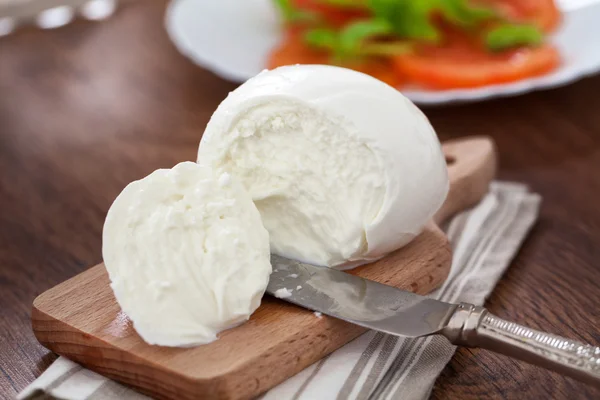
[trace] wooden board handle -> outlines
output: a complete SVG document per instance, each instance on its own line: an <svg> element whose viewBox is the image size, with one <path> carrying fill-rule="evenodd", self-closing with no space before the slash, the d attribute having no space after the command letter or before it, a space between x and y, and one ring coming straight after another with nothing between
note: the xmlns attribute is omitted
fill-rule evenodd
<svg viewBox="0 0 600 400"><path fill-rule="evenodd" d="M481 200L488 190L490 184L496 173L496 153L494 141L489 137L479 136L447 141L441 145L448 164L448 169L450 188L446 201L434 216L434 222L439 225L453 215L474 205Z"/></svg>

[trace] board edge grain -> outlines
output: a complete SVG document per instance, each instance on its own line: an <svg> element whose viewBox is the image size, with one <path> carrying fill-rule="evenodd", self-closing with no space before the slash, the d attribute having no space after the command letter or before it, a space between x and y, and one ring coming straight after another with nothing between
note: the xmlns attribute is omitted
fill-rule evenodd
<svg viewBox="0 0 600 400"><path fill-rule="evenodd" d="M43 346L80 364L91 370L127 385L133 386L139 391L160 399L178 398L183 399L203 398L218 399L243 399L255 397L287 379L364 333L366 329L326 316L311 321L311 326L320 325L319 329L310 329L308 335L298 332L281 342L277 342L257 359L251 359L238 363L223 375L209 378L200 378L157 363L127 351L99 337L90 334L61 320L51 306L59 298L70 294L69 286L84 284L99 278L105 273L103 264L99 264L40 294L33 302L32 325L35 336ZM408 289L424 295L439 287L447 278L451 262L451 249L448 241L439 228L433 226L433 234L444 238L444 242L427 256L428 261L435 260L435 266L431 264L410 282ZM293 351L292 347L306 349L302 352Z"/></svg>

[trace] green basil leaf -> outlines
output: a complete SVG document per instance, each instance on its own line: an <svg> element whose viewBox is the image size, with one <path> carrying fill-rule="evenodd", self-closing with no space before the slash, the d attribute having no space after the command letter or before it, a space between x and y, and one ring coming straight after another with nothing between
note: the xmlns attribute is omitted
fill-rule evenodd
<svg viewBox="0 0 600 400"><path fill-rule="evenodd" d="M326 5L340 8L344 9L355 10L362 10L367 8L367 0L312 0L318 3L324 4Z"/></svg>
<svg viewBox="0 0 600 400"><path fill-rule="evenodd" d="M299 10L293 5L291 0L274 0L275 4L282 16L286 22L312 22L318 20L318 16L316 14L303 10Z"/></svg>
<svg viewBox="0 0 600 400"><path fill-rule="evenodd" d="M373 12L379 19L383 19L388 21L397 35L403 38L417 39L436 42L440 39L440 35L436 27L430 21L431 13L435 8L439 0L369 0L369 4Z"/></svg>
<svg viewBox="0 0 600 400"><path fill-rule="evenodd" d="M488 49L495 51L499 51L510 48L521 46L533 46L541 44L543 41L543 34L540 29L532 25L520 25L506 24L497 27L486 33L485 40Z"/></svg>
<svg viewBox="0 0 600 400"><path fill-rule="evenodd" d="M379 19L359 21L347 25L340 33L339 40L340 51L344 54L353 54L358 53L361 46L364 41L369 38L375 36L387 35L393 32L391 25L385 20Z"/></svg>
<svg viewBox="0 0 600 400"><path fill-rule="evenodd" d="M369 0L368 3L369 7L374 13L377 17L389 20L392 15L397 4L396 0Z"/></svg>
<svg viewBox="0 0 600 400"><path fill-rule="evenodd" d="M313 29L306 32L304 38L305 42L311 46L327 50L331 52L334 60L340 61L367 56L391 56L399 54L404 54L412 50L411 44L404 42L378 42L374 41L365 43L366 40L375 36L387 35L392 33L392 28L387 21L379 20L368 20L366 21L359 21L349 25L339 32L325 28Z"/></svg>
<svg viewBox="0 0 600 400"><path fill-rule="evenodd" d="M473 27L484 21L499 17L493 9L480 6L474 6L470 5L468 0L441 0L439 4L440 10L445 19L454 24L463 27Z"/></svg>
<svg viewBox="0 0 600 400"><path fill-rule="evenodd" d="M307 31L304 35L304 40L308 45L322 49L335 50L339 47L339 34L332 29L322 28L316 28Z"/></svg>

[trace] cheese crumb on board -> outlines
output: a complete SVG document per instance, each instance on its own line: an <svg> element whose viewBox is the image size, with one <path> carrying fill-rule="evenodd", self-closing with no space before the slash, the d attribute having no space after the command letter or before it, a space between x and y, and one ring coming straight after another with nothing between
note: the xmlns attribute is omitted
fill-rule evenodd
<svg viewBox="0 0 600 400"><path fill-rule="evenodd" d="M274 294L276 298L280 298L282 299L287 298L292 296L292 290L286 288L282 288L275 291Z"/></svg>

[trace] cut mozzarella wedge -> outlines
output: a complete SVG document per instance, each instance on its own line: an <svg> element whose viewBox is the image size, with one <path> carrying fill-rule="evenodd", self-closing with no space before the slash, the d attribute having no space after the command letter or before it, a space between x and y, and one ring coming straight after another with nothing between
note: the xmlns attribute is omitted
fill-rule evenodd
<svg viewBox="0 0 600 400"><path fill-rule="evenodd" d="M128 185L116 199L109 210L103 230L103 257L117 301L133 323L134 328L147 343L160 345L185 347L207 343L216 339L219 332L244 322L259 306L271 273L269 237L258 212L248 192L226 173L219 173L207 166L185 161L170 169L162 169Z"/></svg>

